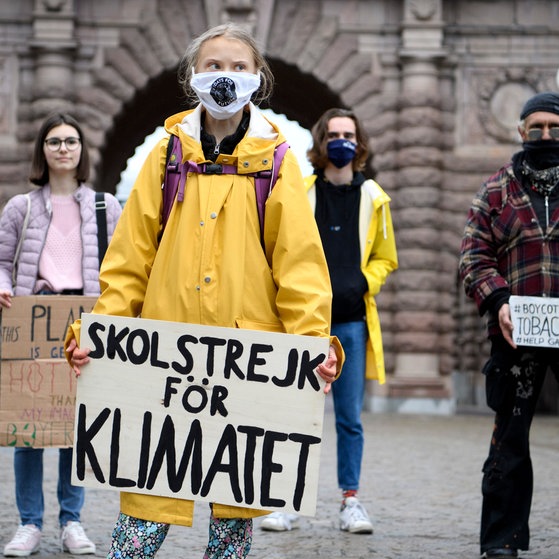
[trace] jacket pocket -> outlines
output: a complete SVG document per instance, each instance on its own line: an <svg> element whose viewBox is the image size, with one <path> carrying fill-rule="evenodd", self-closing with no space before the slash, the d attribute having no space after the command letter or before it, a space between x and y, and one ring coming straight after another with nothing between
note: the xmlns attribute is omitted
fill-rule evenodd
<svg viewBox="0 0 559 559"><path fill-rule="evenodd" d="M272 323L270 322L261 322L253 320L237 318L235 321L236 327L242 329L262 331L280 333L285 333L285 329L280 321Z"/></svg>

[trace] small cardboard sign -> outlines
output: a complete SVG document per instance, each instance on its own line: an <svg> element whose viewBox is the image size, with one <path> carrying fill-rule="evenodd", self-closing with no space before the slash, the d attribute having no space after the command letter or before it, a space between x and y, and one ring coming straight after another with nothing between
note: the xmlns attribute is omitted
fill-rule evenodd
<svg viewBox="0 0 559 559"><path fill-rule="evenodd" d="M84 367L78 381L76 410L74 466L72 482L77 485L227 504L252 508L289 511L310 515L315 515L324 407L324 383L314 370L328 355L329 339L142 319L87 314L82 317L81 346L91 348L91 362Z"/></svg>
<svg viewBox="0 0 559 559"><path fill-rule="evenodd" d="M64 359L64 352L63 347L68 327L84 312L89 312L93 307L96 301L96 297L49 295L36 296L12 297L12 307L3 310L0 314L1 334L0 356L2 360L37 359Z"/></svg>
<svg viewBox="0 0 559 559"><path fill-rule="evenodd" d="M12 307L0 311L0 328L1 334L0 355L2 359L0 363L0 446L35 447L71 447L73 441L76 379L64 356L63 344L68 326L86 310L90 311L96 301L96 297L64 296L29 296L12 298Z"/></svg>
<svg viewBox="0 0 559 559"><path fill-rule="evenodd" d="M550 298L519 296L511 296L509 301L511 317L513 324L513 339L518 346L548 347L555 348L559 347L559 298Z"/></svg>

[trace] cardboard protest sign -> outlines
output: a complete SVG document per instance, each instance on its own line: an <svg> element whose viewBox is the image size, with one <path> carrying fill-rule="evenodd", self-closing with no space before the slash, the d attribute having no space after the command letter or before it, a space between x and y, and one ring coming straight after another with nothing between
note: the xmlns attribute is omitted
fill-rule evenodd
<svg viewBox="0 0 559 559"><path fill-rule="evenodd" d="M329 339L161 321L85 314L82 318L81 346L91 348L91 362L85 366L78 380L76 411L73 484L257 508L291 511L311 515L315 514L324 407L323 383L314 370L328 355Z"/></svg>
<svg viewBox="0 0 559 559"><path fill-rule="evenodd" d="M550 347L559 348L559 298L530 297L522 296L511 296L509 302L512 322L514 327L513 332L513 339L518 346Z"/></svg>
<svg viewBox="0 0 559 559"><path fill-rule="evenodd" d="M43 447L63 447L72 446L76 383L75 375L64 358L63 344L68 326L85 311L90 311L96 301L96 297L64 296L45 296L13 297L11 308L2 310L0 317L1 342L0 347L0 446Z"/></svg>

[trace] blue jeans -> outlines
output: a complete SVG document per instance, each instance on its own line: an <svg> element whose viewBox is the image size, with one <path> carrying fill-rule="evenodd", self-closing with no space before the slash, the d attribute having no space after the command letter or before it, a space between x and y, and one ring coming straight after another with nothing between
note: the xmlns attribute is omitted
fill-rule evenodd
<svg viewBox="0 0 559 559"><path fill-rule="evenodd" d="M22 525L33 524L41 530L43 525L44 502L43 491L43 449L27 448L15 448L14 463L16 494L16 500ZM60 526L64 526L68 521L80 521L80 514L84 501L84 488L71 485L72 457L72 448L64 448L59 450L59 463L57 495L60 508L59 515Z"/></svg>
<svg viewBox="0 0 559 559"><path fill-rule="evenodd" d="M337 470L339 487L343 490L357 490L359 486L364 440L361 418L365 388L366 348L368 333L365 321L358 322L336 323L332 325L331 334L337 336L345 350L345 362L342 373L332 385L337 437Z"/></svg>

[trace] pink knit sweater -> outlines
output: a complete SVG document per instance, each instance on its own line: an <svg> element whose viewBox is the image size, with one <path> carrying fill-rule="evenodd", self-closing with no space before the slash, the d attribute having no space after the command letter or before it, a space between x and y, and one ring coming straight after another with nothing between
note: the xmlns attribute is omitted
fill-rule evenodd
<svg viewBox="0 0 559 559"><path fill-rule="evenodd" d="M83 289L82 266L83 251L80 233L81 222L79 205L72 194L64 196L51 194L52 217L47 233L43 250L39 261L38 276L38 290L46 287L56 292L61 292L65 289Z"/></svg>

